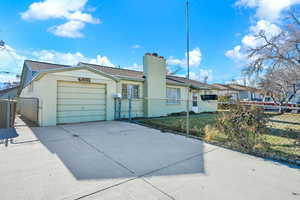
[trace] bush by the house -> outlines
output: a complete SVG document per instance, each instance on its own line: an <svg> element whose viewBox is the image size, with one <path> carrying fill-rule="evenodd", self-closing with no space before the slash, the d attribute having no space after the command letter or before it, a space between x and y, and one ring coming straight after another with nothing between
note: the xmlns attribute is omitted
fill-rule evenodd
<svg viewBox="0 0 300 200"><path fill-rule="evenodd" d="M262 109L255 107L250 107L252 108L242 106L238 106L235 108L231 108L229 112L222 113L217 119L216 125L219 131L226 135L231 146L240 150L247 152L253 151L257 147L261 145L265 146L263 140L263 135L267 130L267 117L264 113Z"/></svg>
<svg viewBox="0 0 300 200"><path fill-rule="evenodd" d="M218 110L228 110L232 108L237 108L237 105L232 102L231 97L232 96L225 95L223 96L219 96L218 99Z"/></svg>

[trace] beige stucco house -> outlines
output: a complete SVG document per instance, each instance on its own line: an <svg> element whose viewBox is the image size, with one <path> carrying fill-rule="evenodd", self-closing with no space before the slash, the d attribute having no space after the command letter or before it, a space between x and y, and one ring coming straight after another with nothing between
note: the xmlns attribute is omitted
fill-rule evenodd
<svg viewBox="0 0 300 200"><path fill-rule="evenodd" d="M132 99L132 117L154 117L165 116L172 113L185 111L188 88L190 88L191 96L190 110L196 112L211 112L216 111L217 103L214 93L211 86L192 80L181 77L167 75L166 65L166 61L163 57L153 54L147 53L143 59L143 72L102 66L84 63L80 63L75 66L62 65L26 60L23 68L19 92L20 98L39 98L38 124L41 126L47 126L60 124L104 120L114 120L116 117L117 108L119 104L115 102L121 102L120 117L128 117L128 98Z"/></svg>

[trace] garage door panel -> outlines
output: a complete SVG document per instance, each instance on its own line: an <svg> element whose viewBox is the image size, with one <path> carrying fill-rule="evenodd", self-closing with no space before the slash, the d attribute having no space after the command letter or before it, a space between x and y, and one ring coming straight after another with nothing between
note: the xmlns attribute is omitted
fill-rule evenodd
<svg viewBox="0 0 300 200"><path fill-rule="evenodd" d="M105 88L84 88L68 87L58 87L58 94L63 93L95 93L93 94L103 93L101 94L105 93Z"/></svg>
<svg viewBox="0 0 300 200"><path fill-rule="evenodd" d="M72 111L59 111L58 113L60 118L61 117L73 117L88 116L105 115L105 110L74 110Z"/></svg>
<svg viewBox="0 0 300 200"><path fill-rule="evenodd" d="M91 105L89 104L96 105L100 105L98 104L102 105L106 103L106 100L104 99L85 99L84 101L81 99L59 99L57 101L59 106L60 105Z"/></svg>
<svg viewBox="0 0 300 200"><path fill-rule="evenodd" d="M106 86L102 84L92 84L72 82L68 82L58 81L57 86L57 123L70 123L83 122L105 120L106 118Z"/></svg>
<svg viewBox="0 0 300 200"><path fill-rule="evenodd" d="M62 98L67 99L103 99L105 95L104 91L103 93L78 93L80 92L76 93L70 93L64 92L66 93L59 93L57 97L58 99Z"/></svg>
<svg viewBox="0 0 300 200"><path fill-rule="evenodd" d="M58 81L58 82L57 86L60 87L66 88L68 87L73 88L71 87L76 88L89 88L87 89L96 88L101 88L105 89L105 84L88 83L71 82L63 81Z"/></svg>
<svg viewBox="0 0 300 200"><path fill-rule="evenodd" d="M64 111L81 110L95 110L99 109L99 104L96 104L92 105L94 104L82 105L74 105L60 104L62 105L57 105L57 109L58 113L60 111ZM104 104L103 102L102 107L105 108L105 103Z"/></svg>
<svg viewBox="0 0 300 200"><path fill-rule="evenodd" d="M100 115L93 116L91 115L89 116L82 116L66 117L58 117L58 119L56 120L58 120L60 124L71 123L87 122L94 121L103 121L101 120L105 119L105 115L102 116Z"/></svg>

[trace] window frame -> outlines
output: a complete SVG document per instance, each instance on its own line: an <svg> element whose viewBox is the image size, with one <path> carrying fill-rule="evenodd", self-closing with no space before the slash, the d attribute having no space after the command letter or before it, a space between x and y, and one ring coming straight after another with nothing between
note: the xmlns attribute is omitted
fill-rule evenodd
<svg viewBox="0 0 300 200"><path fill-rule="evenodd" d="M139 99L140 97L140 86L139 84L123 83L122 84L121 92L122 96L122 99L129 99L131 95L131 99ZM124 90L125 92L124 86L126 86L126 95L124 95ZM135 89L136 87L136 91Z"/></svg>
<svg viewBox="0 0 300 200"><path fill-rule="evenodd" d="M167 87L166 90L166 100L167 98L166 103L168 105L180 105L181 103L180 99L181 97L181 88L169 87ZM169 91L171 90L176 91L176 95L175 99L172 94L169 98L170 93Z"/></svg>

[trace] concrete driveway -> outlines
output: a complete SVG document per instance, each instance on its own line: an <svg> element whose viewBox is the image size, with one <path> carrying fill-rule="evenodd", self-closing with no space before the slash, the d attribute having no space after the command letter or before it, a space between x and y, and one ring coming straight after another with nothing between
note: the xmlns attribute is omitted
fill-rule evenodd
<svg viewBox="0 0 300 200"><path fill-rule="evenodd" d="M228 150L185 137L162 132L141 126L124 122L104 122L77 124L52 127L38 127L30 128L18 120L16 130L19 135L13 142L6 147L1 143L0 148L0 200L23 199L37 200L48 199L134 199L138 200L163 199L229 199L245 200L268 199L277 200L288 199L300 199L300 169Z"/></svg>

